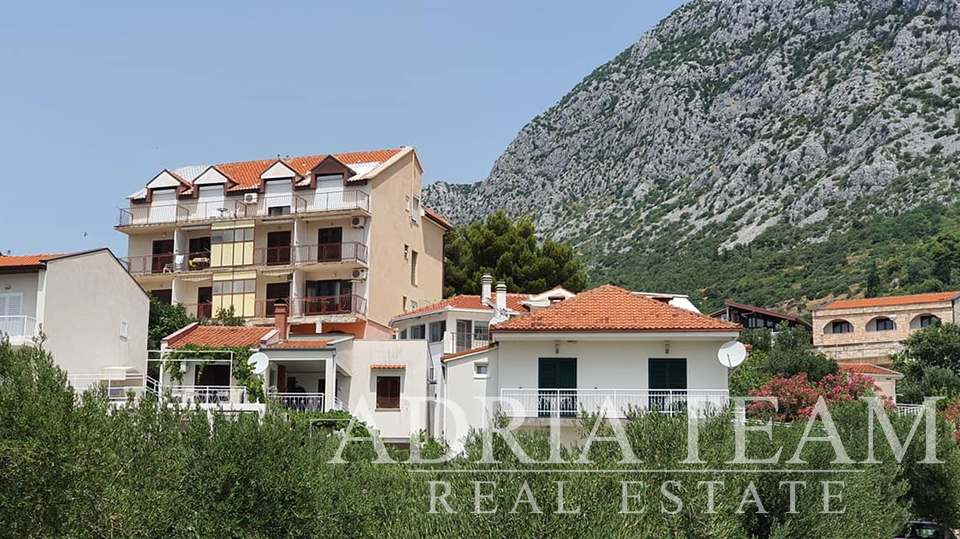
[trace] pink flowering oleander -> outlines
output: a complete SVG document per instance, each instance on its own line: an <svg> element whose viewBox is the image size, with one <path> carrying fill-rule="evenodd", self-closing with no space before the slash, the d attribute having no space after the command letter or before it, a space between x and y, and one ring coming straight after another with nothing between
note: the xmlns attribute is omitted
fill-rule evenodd
<svg viewBox="0 0 960 539"><path fill-rule="evenodd" d="M750 397L776 397L778 401L778 409L774 412L773 404L766 402L756 402L748 404L747 409L753 416L786 422L809 417L812 413L818 399L822 396L828 405L838 402L855 400L862 396L880 393L879 387L870 378L860 374L842 371L825 377L817 383L809 381L806 373L799 373L788 378L774 378L760 387L750 391ZM960 423L960 405L958 405L957 418ZM887 405L893 404L887 399Z"/></svg>

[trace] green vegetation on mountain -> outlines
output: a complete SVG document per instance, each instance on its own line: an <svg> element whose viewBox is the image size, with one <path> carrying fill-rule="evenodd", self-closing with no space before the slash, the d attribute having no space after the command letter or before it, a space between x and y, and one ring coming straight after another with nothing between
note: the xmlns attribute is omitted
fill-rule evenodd
<svg viewBox="0 0 960 539"><path fill-rule="evenodd" d="M541 236L572 244L590 276L589 285L611 282L636 289L683 293L706 298L701 308L713 309L725 298L805 313L818 302L841 296L895 294L958 286L954 275L960 174L960 4L952 0L691 0L620 55L588 75L554 106L528 123L496 162L488 178L473 185L435 184L425 189L427 202L460 224L483 218L494 208L531 219Z"/></svg>
<svg viewBox="0 0 960 539"><path fill-rule="evenodd" d="M506 283L508 292L540 293L560 284L572 292L581 292L588 279L571 246L548 239L541 241L536 237L534 228L529 219L522 218L515 221L501 211L488 216L485 221L457 227L448 235L445 246L445 270L444 295L448 297L458 294L480 294L482 274L491 274L497 282Z"/></svg>

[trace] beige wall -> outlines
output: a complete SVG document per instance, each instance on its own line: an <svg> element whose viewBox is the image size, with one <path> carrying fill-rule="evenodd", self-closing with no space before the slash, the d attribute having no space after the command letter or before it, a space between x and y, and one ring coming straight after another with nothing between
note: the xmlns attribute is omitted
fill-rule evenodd
<svg viewBox="0 0 960 539"><path fill-rule="evenodd" d="M406 207L406 197L410 197L412 209L413 198L421 196L422 176L412 151L372 179L370 234L370 272L368 282L369 317L386 325L391 318L404 310L403 297L417 302L421 307L442 298L442 234L437 233L438 226L420 215L415 223ZM404 245L409 245L409 250L418 252L417 285L411 284L410 257L404 257Z"/></svg>
<svg viewBox="0 0 960 539"><path fill-rule="evenodd" d="M124 365L133 367L140 373L146 373L146 357L149 302L143 291L129 276L109 252L105 250L49 261L44 276L43 330L47 337L46 348L52 353L57 364L74 374L100 374L102 367ZM120 335L122 321L127 321L127 334L125 338Z"/></svg>
<svg viewBox="0 0 960 539"><path fill-rule="evenodd" d="M919 329L919 316L924 315L933 315L945 322L954 322L954 306L948 302L849 309L821 309L813 311L813 337L815 348L841 361L864 361L885 363L889 361L889 355L899 351L901 342L911 334ZM895 330L875 331L875 318L895 316ZM830 332L833 322L841 320L849 321L853 328L853 332L836 334Z"/></svg>
<svg viewBox="0 0 960 539"><path fill-rule="evenodd" d="M21 315L36 317L37 313L38 285L38 270L33 272L13 274L0 274L0 294L22 294L22 302ZM10 289L5 288L10 285Z"/></svg>

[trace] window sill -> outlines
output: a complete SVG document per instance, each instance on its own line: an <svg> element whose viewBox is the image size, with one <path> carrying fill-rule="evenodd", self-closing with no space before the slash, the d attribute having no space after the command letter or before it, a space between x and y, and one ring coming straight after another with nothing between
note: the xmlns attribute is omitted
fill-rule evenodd
<svg viewBox="0 0 960 539"><path fill-rule="evenodd" d="M381 412L399 412L402 410L398 407L399 408L387 408L377 407L374 411Z"/></svg>

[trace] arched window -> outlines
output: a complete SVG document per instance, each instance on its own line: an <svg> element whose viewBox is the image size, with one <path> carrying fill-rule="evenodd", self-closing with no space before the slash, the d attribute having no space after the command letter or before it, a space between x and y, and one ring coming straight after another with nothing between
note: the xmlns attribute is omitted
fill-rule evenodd
<svg viewBox="0 0 960 539"><path fill-rule="evenodd" d="M920 329L932 326L936 326L940 323L940 319L936 316L932 314L922 314L917 316L911 321L910 326L911 329Z"/></svg>
<svg viewBox="0 0 960 539"><path fill-rule="evenodd" d="M851 323L845 320L833 320L825 329L825 333L839 334L846 333L853 333L853 327Z"/></svg>
<svg viewBox="0 0 960 539"><path fill-rule="evenodd" d="M891 318L885 317L879 317L868 322L867 327L867 331L890 331L895 330L896 326L895 322Z"/></svg>

